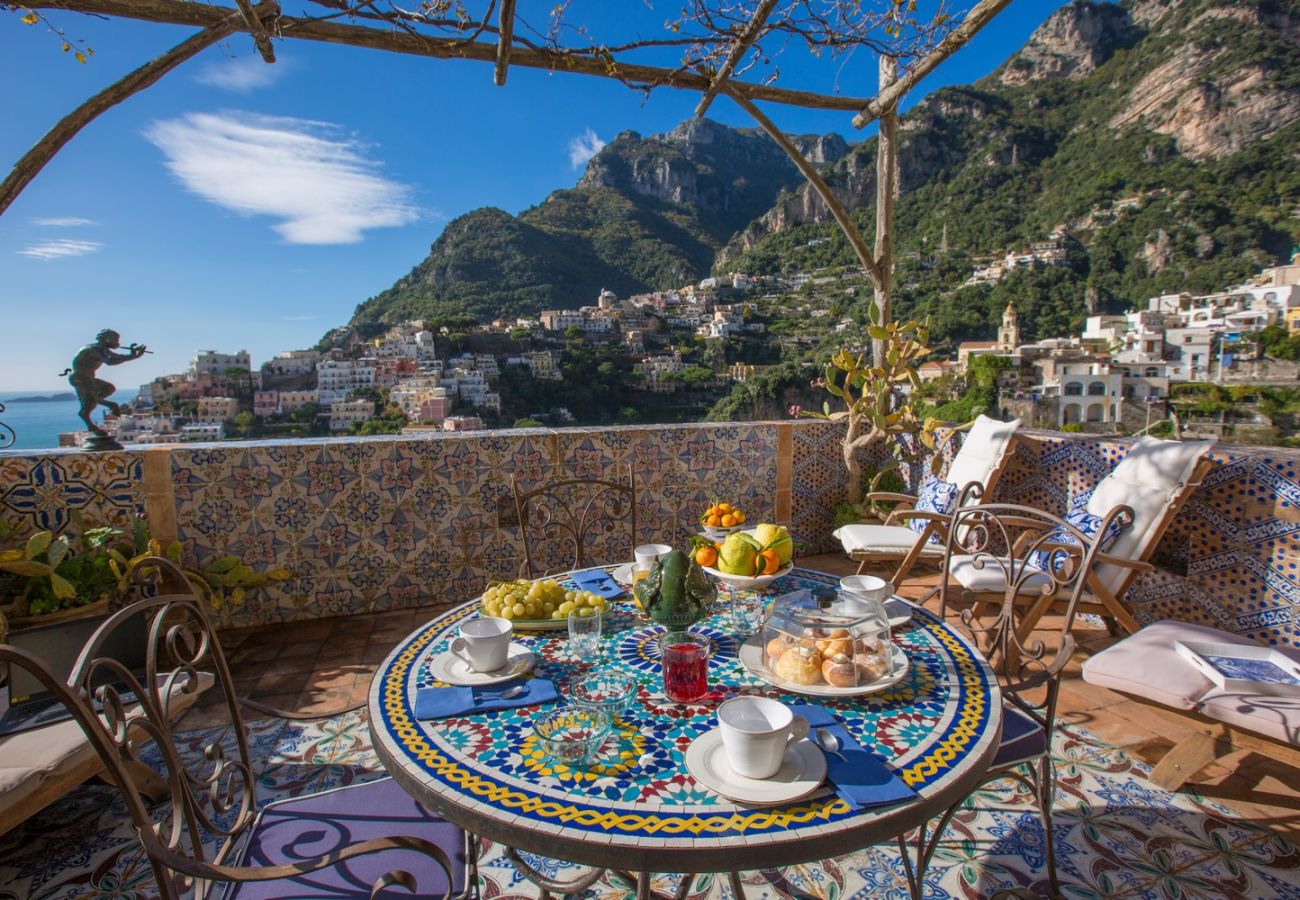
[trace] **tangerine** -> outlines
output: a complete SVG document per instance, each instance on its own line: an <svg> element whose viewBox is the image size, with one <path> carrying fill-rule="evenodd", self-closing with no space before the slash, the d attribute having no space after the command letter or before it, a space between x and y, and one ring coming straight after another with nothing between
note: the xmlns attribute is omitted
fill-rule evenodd
<svg viewBox="0 0 1300 900"><path fill-rule="evenodd" d="M718 560L718 552L713 546L701 546L697 551L695 555L695 560L700 566L712 568Z"/></svg>
<svg viewBox="0 0 1300 900"><path fill-rule="evenodd" d="M720 517L720 520L722 527L734 527L737 523L736 517L730 513L728 513Z"/></svg>
<svg viewBox="0 0 1300 900"><path fill-rule="evenodd" d="M732 506L728 502L718 503L717 507L719 512L724 514L729 512L732 510Z"/></svg>
<svg viewBox="0 0 1300 900"><path fill-rule="evenodd" d="M746 520L745 514L738 510L734 510L733 515L736 520L736 524L743 524Z"/></svg>
<svg viewBox="0 0 1300 900"><path fill-rule="evenodd" d="M716 514L710 514L705 521L705 526L718 527L721 525L721 518Z"/></svg>
<svg viewBox="0 0 1300 900"><path fill-rule="evenodd" d="M775 550L764 550L757 556L763 563L756 574L773 574L781 568L781 564L779 556Z"/></svg>

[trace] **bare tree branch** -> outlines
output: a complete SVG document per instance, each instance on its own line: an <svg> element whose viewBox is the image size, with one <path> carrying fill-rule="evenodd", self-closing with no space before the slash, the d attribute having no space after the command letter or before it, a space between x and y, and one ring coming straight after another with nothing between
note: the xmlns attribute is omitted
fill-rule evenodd
<svg viewBox="0 0 1300 900"><path fill-rule="evenodd" d="M104 112L133 95L157 82L161 77L200 52L248 26L239 12L233 12L117 81L92 97L62 119L18 161L0 186L0 214L4 213L20 193L54 156L61 149L87 125ZM274 15L279 9L275 0L271 0L258 6L263 13Z"/></svg>
<svg viewBox="0 0 1300 900"><path fill-rule="evenodd" d="M265 27L249 0L236 0L236 4L247 25L254 42L255 47L266 63L271 64L275 62L274 49L269 36ZM278 7L272 15L279 12Z"/></svg>
<svg viewBox="0 0 1300 900"><path fill-rule="evenodd" d="M753 15L745 30L736 41L723 64L702 96L695 111L695 116L699 118L703 117L719 91L730 78L735 67L758 37L764 24L779 0L763 0Z"/></svg>
<svg viewBox="0 0 1300 900"><path fill-rule="evenodd" d="M516 0L501 0L499 15L499 28L496 60L495 65L494 79L497 86L505 86L512 47Z"/></svg>

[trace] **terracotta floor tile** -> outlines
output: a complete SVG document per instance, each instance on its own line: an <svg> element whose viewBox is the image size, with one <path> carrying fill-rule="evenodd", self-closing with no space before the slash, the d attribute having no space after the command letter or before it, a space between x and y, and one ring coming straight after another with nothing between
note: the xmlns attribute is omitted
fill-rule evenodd
<svg viewBox="0 0 1300 900"><path fill-rule="evenodd" d="M223 645L223 649L226 653L228 661L231 665L242 664L250 662L265 662L276 658L280 651L280 646L273 644L246 644L232 652Z"/></svg>
<svg viewBox="0 0 1300 900"><path fill-rule="evenodd" d="M258 680L249 695L256 699L264 695L288 693L296 694L301 691L312 674L310 669L286 672L274 673L268 673Z"/></svg>
<svg viewBox="0 0 1300 900"><path fill-rule="evenodd" d="M286 641L278 648L277 659L301 659L307 657L316 657L322 649L322 638L300 638L296 636L292 639Z"/></svg>

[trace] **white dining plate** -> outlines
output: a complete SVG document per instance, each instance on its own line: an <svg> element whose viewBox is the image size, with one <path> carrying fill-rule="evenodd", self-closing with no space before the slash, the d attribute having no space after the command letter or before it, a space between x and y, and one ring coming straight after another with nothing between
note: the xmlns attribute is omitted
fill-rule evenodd
<svg viewBox="0 0 1300 900"><path fill-rule="evenodd" d="M633 583L632 576L635 564L630 562L619 566L612 571L611 575L616 582L625 587L630 587Z"/></svg>
<svg viewBox="0 0 1300 900"><path fill-rule="evenodd" d="M464 660L449 651L445 651L430 659L429 672L437 679L448 684L463 686L483 686L508 681L519 677L532 669L535 659L534 653L521 643L512 642L509 647L507 662L503 668L492 672L482 673L472 670Z"/></svg>
<svg viewBox="0 0 1300 900"><path fill-rule="evenodd" d="M793 693L814 696L840 697L865 695L885 690L897 683L907 674L910 664L906 653L896 645L892 646L892 671L877 681L850 687L838 687L827 684L801 685L786 681L780 678L765 665L763 645L759 636L754 634L741 647L739 657L744 669L767 683Z"/></svg>
<svg viewBox="0 0 1300 900"><path fill-rule="evenodd" d="M686 750L685 759L688 772L701 785L725 798L749 805L770 805L792 802L816 792L825 780L827 769L824 752L807 739L796 742L789 748L778 772L769 779L753 779L734 773L728 762L719 729L714 729L695 739Z"/></svg>

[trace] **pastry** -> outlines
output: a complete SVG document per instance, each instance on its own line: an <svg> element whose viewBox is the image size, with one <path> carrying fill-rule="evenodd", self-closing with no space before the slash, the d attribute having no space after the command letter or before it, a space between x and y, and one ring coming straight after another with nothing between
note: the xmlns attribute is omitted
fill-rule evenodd
<svg viewBox="0 0 1300 900"><path fill-rule="evenodd" d="M853 662L857 667L859 683L874 682L884 677L890 670L890 663L888 658L878 653L857 653L853 658Z"/></svg>
<svg viewBox="0 0 1300 900"><path fill-rule="evenodd" d="M799 647L796 651L783 654L776 662L775 672L781 679L800 685L810 685L822 682L821 655L814 649Z"/></svg>
<svg viewBox="0 0 1300 900"><path fill-rule="evenodd" d="M840 653L824 660L821 667L821 672L824 679L828 684L837 687L851 687L856 686L858 679L857 667L849 656L844 653Z"/></svg>
<svg viewBox="0 0 1300 900"><path fill-rule="evenodd" d="M774 660L780 658L793 644L790 638L784 634L769 640L765 648L768 658Z"/></svg>
<svg viewBox="0 0 1300 900"><path fill-rule="evenodd" d="M847 659L853 655L853 643L849 632L844 628L829 630L824 638L816 642L816 647L824 658L829 658L839 655L844 655Z"/></svg>

